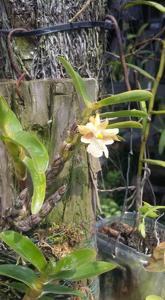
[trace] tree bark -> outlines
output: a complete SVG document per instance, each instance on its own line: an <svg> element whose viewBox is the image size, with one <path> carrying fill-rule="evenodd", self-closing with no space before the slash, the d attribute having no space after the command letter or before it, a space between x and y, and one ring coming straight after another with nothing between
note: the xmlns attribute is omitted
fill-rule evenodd
<svg viewBox="0 0 165 300"><path fill-rule="evenodd" d="M88 76L96 78L102 63L102 54L104 50L104 32L97 29L83 29L74 31L45 35L47 36L27 38L21 37L13 37L12 48L13 46L14 59L20 70L21 70L27 74L30 79L53 78L60 78L65 76L65 72L58 63L57 58L58 55L65 55L73 65L77 68L81 75ZM29 0L25 1L21 0L15 0L11 1L7 0L1 0L0 6L2 14L2 29L17 28L22 28L31 29L51 26L62 23L66 23L79 11L86 1L84 0L62 0L64 1L54 0L49 1L41 0ZM89 20L105 20L105 11L107 0L92 0L89 6L78 18L76 21ZM17 76L16 72L12 69L8 54L7 47L6 37L2 36L0 43L0 48L2 48L2 61L3 65L0 71L0 78L16 78Z"/></svg>

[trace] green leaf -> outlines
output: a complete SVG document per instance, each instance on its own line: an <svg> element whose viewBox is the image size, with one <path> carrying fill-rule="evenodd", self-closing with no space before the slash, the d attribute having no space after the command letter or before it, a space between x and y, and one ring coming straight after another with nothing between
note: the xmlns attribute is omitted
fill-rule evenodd
<svg viewBox="0 0 165 300"><path fill-rule="evenodd" d="M25 293L27 291L27 287L24 283L16 281L17 282L14 281L12 282L8 282L8 286L10 286L10 287L15 289L19 291L20 292ZM36 278L37 280L37 277Z"/></svg>
<svg viewBox="0 0 165 300"><path fill-rule="evenodd" d="M121 117L138 117L140 118L147 117L147 113L143 111L134 109L132 110L124 110L112 112L101 113L100 116L102 118L106 118Z"/></svg>
<svg viewBox="0 0 165 300"><path fill-rule="evenodd" d="M165 167L165 161L159 160L147 159L143 159L142 161L147 163L150 164L159 166L164 167Z"/></svg>
<svg viewBox="0 0 165 300"><path fill-rule="evenodd" d="M22 282L28 286L32 288L35 285L35 281L37 280L37 277L35 273L30 269L29 268L17 265L9 264L4 264L0 265L0 275L6 276L12 278L21 282Z"/></svg>
<svg viewBox="0 0 165 300"><path fill-rule="evenodd" d="M137 36L140 37L141 37L141 36L146 28L147 26L148 28L149 23L143 23L141 27L138 29Z"/></svg>
<svg viewBox="0 0 165 300"><path fill-rule="evenodd" d="M150 295L146 297L146 300L163 300L163 298L159 296L155 295Z"/></svg>
<svg viewBox="0 0 165 300"><path fill-rule="evenodd" d="M22 130L22 127L19 121L16 116L9 107L5 99L1 96L0 97L0 130L3 135L7 135L7 136L11 137L17 132Z"/></svg>
<svg viewBox="0 0 165 300"><path fill-rule="evenodd" d="M20 131L16 133L15 133L13 138L13 142L17 143L18 145L23 147L27 152L33 160L34 164L35 167L38 172L45 172L48 166L49 156L48 158L48 153L45 147L34 134L29 132L24 131Z"/></svg>
<svg viewBox="0 0 165 300"><path fill-rule="evenodd" d="M144 222L143 222L139 224L138 229L144 239L146 237L145 224Z"/></svg>
<svg viewBox="0 0 165 300"><path fill-rule="evenodd" d="M69 278L66 278L72 281L74 281L91 278L92 277L98 276L103 273L110 271L117 267L117 265L116 264L100 261L96 261L94 262L90 262L81 266L77 268L75 273Z"/></svg>
<svg viewBox="0 0 165 300"><path fill-rule="evenodd" d="M144 201L142 202L144 203L142 207L139 208L140 213L143 215L145 215L147 212L147 216L151 218L156 218L160 215L156 212L157 210L157 208ZM154 208L153 209L153 210L150 209Z"/></svg>
<svg viewBox="0 0 165 300"><path fill-rule="evenodd" d="M38 299L42 300L54 300L54 298L45 296L43 296Z"/></svg>
<svg viewBox="0 0 165 300"><path fill-rule="evenodd" d="M134 102L145 101L149 100L152 96L152 93L148 91L144 90L131 90L133 91L129 91L114 95L111 96L101 100L95 104L96 109L106 106L111 105L117 104L124 103Z"/></svg>
<svg viewBox="0 0 165 300"><path fill-rule="evenodd" d="M134 121L126 121L124 122L118 122L111 124L108 125L107 128L139 128L139 129L143 128L142 124L138 122Z"/></svg>
<svg viewBox="0 0 165 300"><path fill-rule="evenodd" d="M9 107L7 103L3 97L0 97L0 128L1 134L4 138L8 138L10 143L12 144L15 143L18 147L19 150L21 145L24 149L31 157L34 161L34 162L36 169L40 172L45 172L48 166L48 161L49 159L47 151L45 147L34 134L27 132L22 130L22 127L19 121L16 116ZM15 151L16 153L16 145L14 151L12 145L11 146L11 150L10 151L10 147L8 147L11 155L13 151L14 152L13 156L16 156Z"/></svg>
<svg viewBox="0 0 165 300"><path fill-rule="evenodd" d="M22 148L15 144L16 143L11 142L12 139L8 137L2 137L2 139L5 144L7 150L9 154L12 158L13 166L14 164L15 173L18 179L23 180L25 180L27 175L26 168L21 159L25 154Z"/></svg>
<svg viewBox="0 0 165 300"><path fill-rule="evenodd" d="M61 62L69 76L70 76L73 82L75 88L77 92L82 98L83 99L85 104L87 107L91 107L91 102L92 100L90 96L88 95L85 83L83 79L81 77L73 68L69 62L63 57L58 57L58 60Z"/></svg>
<svg viewBox="0 0 165 300"><path fill-rule="evenodd" d="M65 295L73 295L79 297L83 297L83 293L77 290L75 290L71 288L63 286L57 286L53 284L47 284L44 286L43 293L46 294L50 294L48 293L52 294Z"/></svg>
<svg viewBox="0 0 165 300"><path fill-rule="evenodd" d="M37 214L40 210L41 209L45 198L46 184L46 178L45 173L41 173L37 172L34 166L33 160L27 157L25 157L23 161L28 169L32 179L33 185L33 193L31 205L31 210L32 214Z"/></svg>
<svg viewBox="0 0 165 300"><path fill-rule="evenodd" d="M154 77L150 75L151 74L147 72L141 68L133 64L127 63L127 66L137 71L142 75L150 80L154 81L156 79Z"/></svg>
<svg viewBox="0 0 165 300"><path fill-rule="evenodd" d="M164 150L165 146L165 129L163 130L162 130L159 142L159 154L162 154Z"/></svg>
<svg viewBox="0 0 165 300"><path fill-rule="evenodd" d="M124 8L128 8L136 5L147 5L152 7L158 10L163 13L165 13L165 7L159 3L151 1L147 1L143 0L139 1L140 0L136 1L132 1L127 3L123 5Z"/></svg>
<svg viewBox="0 0 165 300"><path fill-rule="evenodd" d="M78 267L82 265L95 260L96 258L96 252L94 249L86 248L82 248L84 249L79 249L75 251L69 255L63 258L57 262L55 267L51 269L53 270L51 272L50 274L52 278L52 276L55 278L61 279L70 278L75 272Z"/></svg>
<svg viewBox="0 0 165 300"><path fill-rule="evenodd" d="M0 233L0 239L2 240L10 247L19 255L24 259L28 261L33 265L40 271L43 271L45 268L47 264L47 262L44 256L38 247L28 238L16 232L12 231L5 231Z"/></svg>

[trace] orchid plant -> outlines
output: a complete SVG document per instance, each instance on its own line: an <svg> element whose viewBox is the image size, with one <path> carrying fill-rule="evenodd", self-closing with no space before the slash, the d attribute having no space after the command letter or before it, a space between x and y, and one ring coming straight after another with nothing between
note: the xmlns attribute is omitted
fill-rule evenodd
<svg viewBox="0 0 165 300"><path fill-rule="evenodd" d="M44 255L38 247L27 237L13 231L6 231L1 233L0 234L0 240L4 242L16 252L21 257L24 262L24 265L2 264L0 266L0 275L14 279L14 282L10 283L12 287L24 294L22 300L35 300L39 299L46 300L48 295L73 295L85 300L87 298L82 291L68 286L62 283L62 281L69 281L74 286L74 282L97 276L113 269L118 265L112 263L100 261L96 261L96 251L93 249L84 248L75 250L67 256L63 257L58 261L47 261ZM51 300L55 298L49 297L47 298Z"/></svg>

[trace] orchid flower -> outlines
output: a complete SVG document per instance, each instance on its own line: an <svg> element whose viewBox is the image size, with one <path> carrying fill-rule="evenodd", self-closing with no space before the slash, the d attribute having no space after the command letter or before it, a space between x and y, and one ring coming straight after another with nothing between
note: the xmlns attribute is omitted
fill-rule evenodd
<svg viewBox="0 0 165 300"><path fill-rule="evenodd" d="M110 129L106 129L108 125L108 120L101 121L100 118L99 114L96 114L96 117L92 116L89 118L89 122L85 125L78 125L78 129L80 134L82 135L81 140L82 143L89 144L87 147L87 152L91 154L93 156L97 158L101 157L104 153L107 159L109 155L107 145L113 144L115 140L116 141L120 141L117 135L119 133L119 129L118 128Z"/></svg>

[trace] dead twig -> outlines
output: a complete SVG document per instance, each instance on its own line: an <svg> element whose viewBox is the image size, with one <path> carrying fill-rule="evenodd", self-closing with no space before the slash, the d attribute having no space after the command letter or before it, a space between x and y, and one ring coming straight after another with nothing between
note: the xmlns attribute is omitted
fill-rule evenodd
<svg viewBox="0 0 165 300"><path fill-rule="evenodd" d="M73 22L86 10L93 0L87 0L87 1L82 7L69 21L69 22Z"/></svg>
<svg viewBox="0 0 165 300"><path fill-rule="evenodd" d="M128 189L133 190L137 189L136 188L135 186L130 186L126 187L120 187L112 189L98 189L98 192L111 192L112 193L117 191L118 192Z"/></svg>

